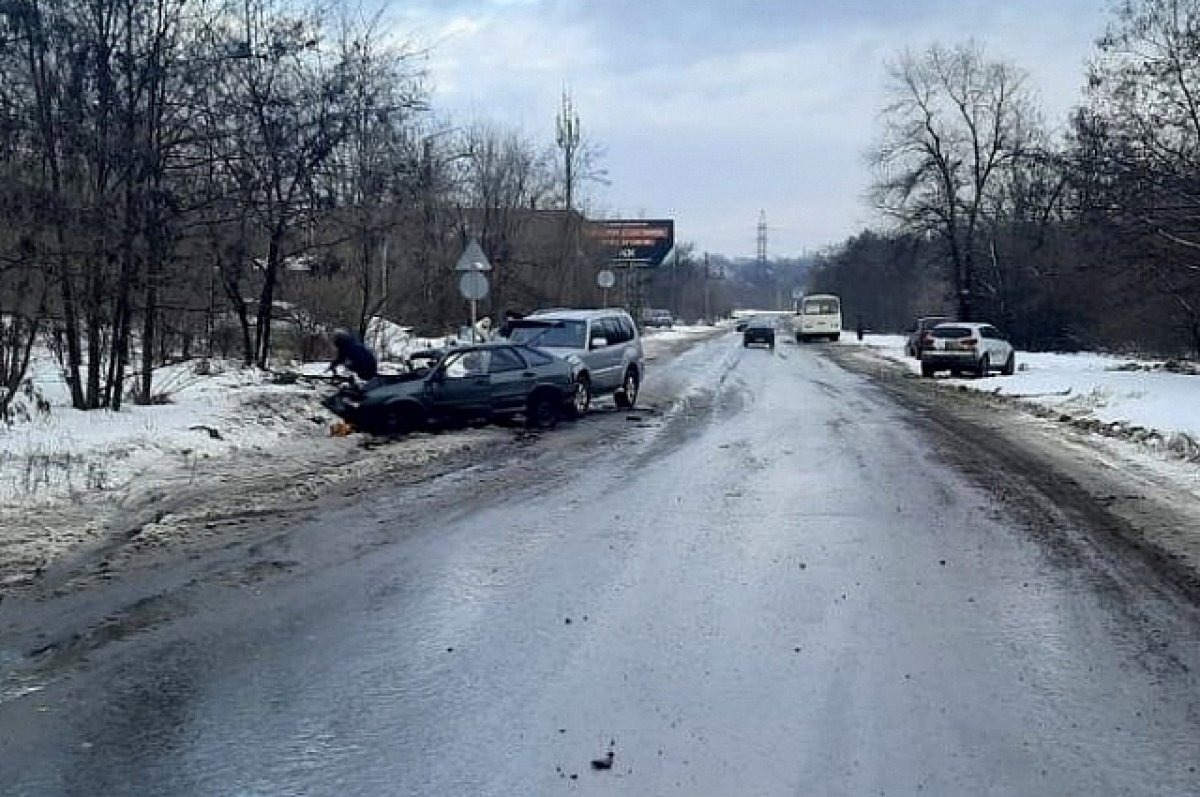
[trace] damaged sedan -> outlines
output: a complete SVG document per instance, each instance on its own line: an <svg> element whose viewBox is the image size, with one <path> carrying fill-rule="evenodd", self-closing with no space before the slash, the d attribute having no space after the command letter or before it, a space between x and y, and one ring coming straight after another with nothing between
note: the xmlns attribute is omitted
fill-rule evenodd
<svg viewBox="0 0 1200 797"><path fill-rule="evenodd" d="M432 364L417 367L405 374L380 376L364 385L344 388L324 402L327 408L357 429L380 434L400 434L440 425L478 421L493 421L522 415L530 428L552 428L564 414L573 418L586 412L589 397L586 385L577 380L578 363L558 358L532 347L506 343L488 343L453 349Z"/></svg>

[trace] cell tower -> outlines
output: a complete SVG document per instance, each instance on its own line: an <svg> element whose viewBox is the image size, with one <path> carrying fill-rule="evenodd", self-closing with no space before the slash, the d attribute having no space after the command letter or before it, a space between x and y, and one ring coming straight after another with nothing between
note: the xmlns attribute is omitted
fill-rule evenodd
<svg viewBox="0 0 1200 797"><path fill-rule="evenodd" d="M573 208L573 197L574 181L573 168L581 136L579 115L574 111L571 95L564 89L562 97L562 108L556 119L556 139L558 146L564 153L565 171L565 191L566 209L569 215Z"/></svg>
<svg viewBox="0 0 1200 797"><path fill-rule="evenodd" d="M765 214L765 210L760 210L760 214L757 229L757 262L760 267L766 266L767 256L768 227Z"/></svg>

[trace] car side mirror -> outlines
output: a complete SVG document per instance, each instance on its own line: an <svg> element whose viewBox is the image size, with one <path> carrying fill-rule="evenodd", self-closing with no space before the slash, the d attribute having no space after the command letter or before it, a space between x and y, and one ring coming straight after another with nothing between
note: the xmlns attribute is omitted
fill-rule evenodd
<svg viewBox="0 0 1200 797"><path fill-rule="evenodd" d="M608 346L608 339L601 337L597 337L592 339L591 344L591 349L598 349L603 348Z"/></svg>

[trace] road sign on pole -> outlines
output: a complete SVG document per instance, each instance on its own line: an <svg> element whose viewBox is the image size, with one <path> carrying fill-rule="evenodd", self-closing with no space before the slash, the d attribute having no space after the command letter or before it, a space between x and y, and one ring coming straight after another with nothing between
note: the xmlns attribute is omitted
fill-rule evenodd
<svg viewBox="0 0 1200 797"><path fill-rule="evenodd" d="M490 263L478 242L474 238L466 245L455 266L455 270L459 272L484 272L492 270Z"/></svg>
<svg viewBox="0 0 1200 797"><path fill-rule="evenodd" d="M603 269L597 273L597 284L602 290L602 306L607 308L607 291L615 285L615 274L609 269Z"/></svg>
<svg viewBox="0 0 1200 797"><path fill-rule="evenodd" d="M492 267L477 240L473 238L466 245L455 266L455 271L462 274L459 283L459 289L462 296L471 302L471 331L472 341L476 341L477 302L487 296L489 289L488 281L483 272L491 271Z"/></svg>
<svg viewBox="0 0 1200 797"><path fill-rule="evenodd" d="M467 299L473 301L477 301L485 298L488 294L490 286L487 278L483 273L477 272L467 272L462 274L459 280L459 289L462 296Z"/></svg>
<svg viewBox="0 0 1200 797"><path fill-rule="evenodd" d="M462 296L470 301L471 311L471 336L473 343L476 339L477 329L477 302L488 295L489 284L486 276L479 271L465 271L459 279L459 289Z"/></svg>

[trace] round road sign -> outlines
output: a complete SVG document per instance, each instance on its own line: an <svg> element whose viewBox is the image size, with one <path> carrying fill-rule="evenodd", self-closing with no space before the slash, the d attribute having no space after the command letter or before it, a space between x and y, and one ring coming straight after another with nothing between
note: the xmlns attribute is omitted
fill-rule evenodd
<svg viewBox="0 0 1200 797"><path fill-rule="evenodd" d="M463 273L459 281L459 289L462 296L466 299L474 301L483 299L488 295L489 285L487 278L483 273L473 271Z"/></svg>
<svg viewBox="0 0 1200 797"><path fill-rule="evenodd" d="M615 275L611 270L605 269L598 272L597 277L597 284L600 288L605 289L612 288L615 284Z"/></svg>

